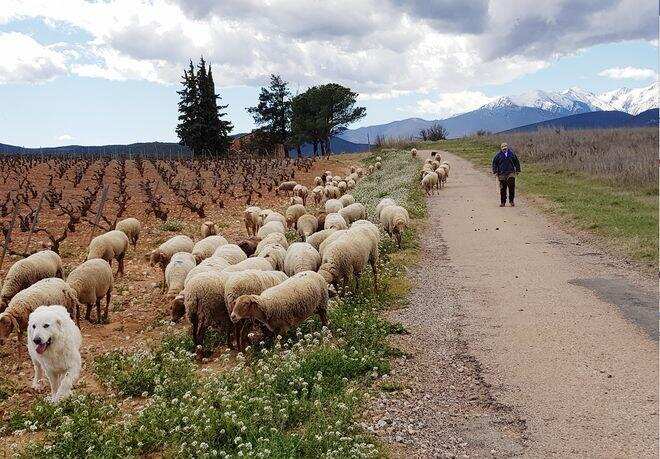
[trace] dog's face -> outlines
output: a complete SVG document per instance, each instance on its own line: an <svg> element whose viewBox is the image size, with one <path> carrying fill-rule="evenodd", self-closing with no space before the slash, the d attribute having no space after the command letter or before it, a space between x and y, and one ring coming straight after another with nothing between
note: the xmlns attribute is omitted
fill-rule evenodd
<svg viewBox="0 0 660 459"><path fill-rule="evenodd" d="M28 325L28 340L30 344L34 346L36 352L41 355L51 346L59 331L61 326L61 322L58 318L45 314L34 317L31 316Z"/></svg>
<svg viewBox="0 0 660 459"><path fill-rule="evenodd" d="M253 316L253 313L256 307L255 296L253 295L242 295L236 299L230 317L231 321L235 323L244 318Z"/></svg>

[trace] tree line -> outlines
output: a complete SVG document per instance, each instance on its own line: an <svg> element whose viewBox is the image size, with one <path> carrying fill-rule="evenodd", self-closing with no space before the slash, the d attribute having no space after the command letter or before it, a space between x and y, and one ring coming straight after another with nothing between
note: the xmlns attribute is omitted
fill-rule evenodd
<svg viewBox="0 0 660 459"><path fill-rule="evenodd" d="M331 83L310 87L303 93L292 95L288 84L280 75L271 75L269 86L261 88L256 106L246 109L252 115L257 128L241 142L241 149L255 154L271 154L282 149L287 157L290 150L295 149L300 156L302 146L307 143L312 144L314 155L332 154L330 139L347 129L348 125L366 116L366 108L357 106L357 93L339 84ZM211 66L206 69L206 63L202 57L196 68L191 61L182 78L183 89L179 91L179 122L176 129L181 144L187 146L196 154L228 155L231 143L230 133L234 126L225 119L227 105L217 105L221 97L215 91Z"/></svg>

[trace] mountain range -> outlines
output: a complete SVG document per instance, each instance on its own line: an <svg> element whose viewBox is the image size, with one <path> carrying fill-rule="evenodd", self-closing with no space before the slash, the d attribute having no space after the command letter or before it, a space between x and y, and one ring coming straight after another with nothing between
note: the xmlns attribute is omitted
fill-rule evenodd
<svg viewBox="0 0 660 459"><path fill-rule="evenodd" d="M596 111L563 117L518 127L502 132L506 133L515 132L526 132L535 131L541 129L560 129L564 130L583 129L599 129L633 127L647 127L658 126L659 118L659 112L658 108L653 108L634 115L620 111Z"/></svg>
<svg viewBox="0 0 660 459"><path fill-rule="evenodd" d="M480 130L494 132L500 132L518 127L583 113L602 111L620 111L634 116L658 106L659 83L655 82L647 87L634 89L624 88L613 91L597 94L578 87L574 87L561 91L550 91L536 90L517 95L500 97L475 110L439 120L427 120L419 118L410 118L385 124L363 127L346 131L340 136L349 142L359 143L373 142L378 137L417 137L420 130L439 123L447 129L450 138L473 134Z"/></svg>

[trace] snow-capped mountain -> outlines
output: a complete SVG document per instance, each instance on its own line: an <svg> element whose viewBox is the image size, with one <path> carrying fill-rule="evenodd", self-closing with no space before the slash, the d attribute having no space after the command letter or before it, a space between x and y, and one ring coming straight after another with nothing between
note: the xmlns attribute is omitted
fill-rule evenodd
<svg viewBox="0 0 660 459"><path fill-rule="evenodd" d="M588 91L578 87L573 87L563 91L549 91L537 90L531 91L517 95L501 97L487 104L480 108L490 110L495 109L519 107L526 107L537 108L547 112L557 113L562 115L574 114L602 110L615 110L610 104L602 100L594 94Z"/></svg>
<svg viewBox="0 0 660 459"><path fill-rule="evenodd" d="M660 87L656 81L647 87L633 89L625 88L603 93L598 95L599 99L613 107L612 109L626 112L630 114L635 115L652 108L656 108L660 105L658 100Z"/></svg>

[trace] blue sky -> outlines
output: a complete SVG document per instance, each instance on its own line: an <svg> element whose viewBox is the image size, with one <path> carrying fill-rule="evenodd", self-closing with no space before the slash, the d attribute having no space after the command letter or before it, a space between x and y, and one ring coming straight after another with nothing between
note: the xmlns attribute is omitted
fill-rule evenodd
<svg viewBox="0 0 660 459"><path fill-rule="evenodd" d="M377 10L371 0L353 1L349 11L343 1L319 2L318 11L300 7L296 0L272 0L272 11L258 0L208 2L191 0L109 0L100 4L77 0L50 2L43 0L6 1L9 7L0 12L0 143L29 146L124 143L155 140L176 141L175 132L178 79L187 59L203 53L214 66L214 77L237 133L250 130L254 124L244 108L256 102L258 91L271 72L282 74L294 91L328 81L337 81L358 91L369 115L356 126L382 123L413 116L433 119L476 108L497 96L515 94L535 89L557 90L576 85L596 93L623 87L644 87L658 79L658 18L656 2L605 1L602 6L586 1L567 2L547 0L533 8L518 4L493 8L508 0L475 1L471 11L459 10L464 3L442 0L442 12L426 8L427 1L381 2Z"/></svg>

